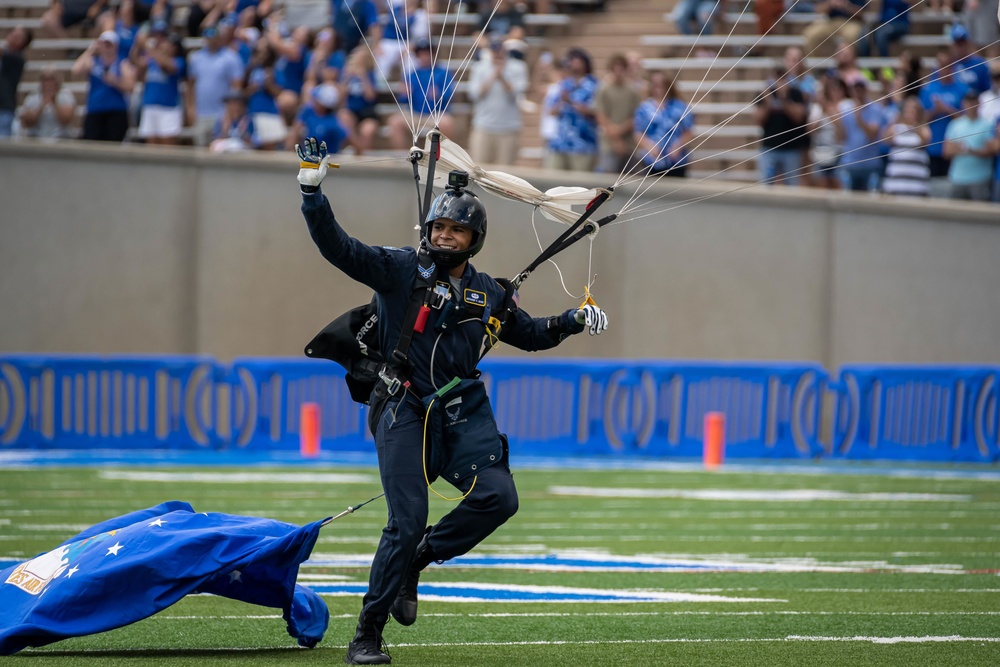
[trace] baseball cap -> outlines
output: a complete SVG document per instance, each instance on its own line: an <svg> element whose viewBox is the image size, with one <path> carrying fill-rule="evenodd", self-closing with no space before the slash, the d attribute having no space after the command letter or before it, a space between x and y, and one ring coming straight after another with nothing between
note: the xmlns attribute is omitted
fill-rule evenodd
<svg viewBox="0 0 1000 667"><path fill-rule="evenodd" d="M165 33L169 32L169 25L166 21L161 19L153 20L150 26L150 33Z"/></svg>
<svg viewBox="0 0 1000 667"><path fill-rule="evenodd" d="M106 30L99 35L98 40L100 42L107 42L113 44L114 46L118 46L120 41L118 35L115 31L111 30Z"/></svg>
<svg viewBox="0 0 1000 667"><path fill-rule="evenodd" d="M224 95L223 100L225 102L234 101L238 101L245 102L246 98L244 94L240 91L236 90L230 90Z"/></svg>
<svg viewBox="0 0 1000 667"><path fill-rule="evenodd" d="M413 48L415 52L423 50L430 50L431 45L429 41L425 39L418 39L414 44Z"/></svg>
<svg viewBox="0 0 1000 667"><path fill-rule="evenodd" d="M969 33L966 27L960 24L955 24L952 28L950 34L952 41L964 41L969 39Z"/></svg>
<svg viewBox="0 0 1000 667"><path fill-rule="evenodd" d="M208 26L202 30L202 36L206 38L212 38L218 36L218 29L214 26Z"/></svg>
<svg viewBox="0 0 1000 667"><path fill-rule="evenodd" d="M328 83L324 83L313 88L311 92L312 99L322 106L332 110L337 104L339 100L339 93L335 85Z"/></svg>

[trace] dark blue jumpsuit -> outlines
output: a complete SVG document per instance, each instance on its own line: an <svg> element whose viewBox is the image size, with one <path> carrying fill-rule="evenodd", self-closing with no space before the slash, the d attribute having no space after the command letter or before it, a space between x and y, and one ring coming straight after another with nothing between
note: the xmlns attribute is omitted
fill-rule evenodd
<svg viewBox="0 0 1000 667"><path fill-rule="evenodd" d="M414 333L407 355L412 365L409 390L379 401L373 396L369 425L373 429L382 483L388 508L388 518L371 569L368 591L364 598L362 613L372 618L385 617L403 583L413 555L425 531L428 514L428 488L424 477L423 444L424 410L420 398L430 395L454 378L473 378L484 339L486 319L500 314L505 294L501 286L492 278L467 264L458 294L453 291L452 299L460 305L455 325L442 332L433 328L434 312L424 333ZM312 237L324 257L351 278L376 291L379 334L384 358L390 358L416 286L418 259L414 248L371 247L351 237L339 225L322 191L303 195L302 210ZM471 493L430 529L429 544L438 560L447 560L467 553L518 511L517 494L505 455L499 456L493 465L477 466L476 474L448 480L464 494L472 487ZM502 341L525 351L553 348L568 335L581 332L585 328L574 320L575 308L557 316L534 319L519 309L508 318L499 336ZM428 470L432 482L439 471Z"/></svg>

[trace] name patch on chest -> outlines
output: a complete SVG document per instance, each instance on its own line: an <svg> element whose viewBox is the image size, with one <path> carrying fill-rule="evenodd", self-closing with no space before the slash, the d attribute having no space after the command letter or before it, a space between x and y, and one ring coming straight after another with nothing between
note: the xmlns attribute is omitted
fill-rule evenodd
<svg viewBox="0 0 1000 667"><path fill-rule="evenodd" d="M466 288L464 291L464 301L469 304L476 306L485 307L486 305L486 294L487 293Z"/></svg>

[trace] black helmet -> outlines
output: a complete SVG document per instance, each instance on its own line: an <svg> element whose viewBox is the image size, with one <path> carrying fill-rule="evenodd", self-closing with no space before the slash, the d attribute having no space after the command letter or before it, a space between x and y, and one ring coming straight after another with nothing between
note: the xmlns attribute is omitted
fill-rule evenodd
<svg viewBox="0 0 1000 667"><path fill-rule="evenodd" d="M444 268L453 268L462 264L481 250L485 241L487 230L487 220L485 208L476 195L462 187L469 181L466 172L454 171L449 174L449 187L433 201L424 223L424 239L428 250L435 263ZM431 232L432 222L442 218L449 219L472 230L472 240L468 249L458 251L446 250L437 248L431 244Z"/></svg>

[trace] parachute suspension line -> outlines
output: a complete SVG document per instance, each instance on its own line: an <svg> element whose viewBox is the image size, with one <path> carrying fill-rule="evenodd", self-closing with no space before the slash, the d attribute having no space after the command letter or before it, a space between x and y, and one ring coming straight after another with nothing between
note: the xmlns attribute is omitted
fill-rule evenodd
<svg viewBox="0 0 1000 667"><path fill-rule="evenodd" d="M640 149L640 143L636 143L629 158L614 185L618 187L627 177L636 175L641 172L644 172L639 188L642 184L651 174L654 165L650 165L632 174L655 149L657 153L654 163L658 160L663 157L663 153L675 133L681 121L689 115L691 109L696 102L692 101L691 105L688 105L683 115L668 134L667 141L663 141L663 148L660 147L661 139L657 139L652 146L638 159L633 161L636 151ZM713 66L718 59L719 55L734 32L737 26L749 7L749 3L747 3L741 12L737 21L733 23L729 33L724 41L723 46L715 56L712 62ZM699 92L708 75L711 70L711 65L705 71L696 89L695 96ZM642 138L645 138L654 119L656 114L654 112L643 131ZM689 48L688 52L684 58L685 61L690 58L697 42L697 38ZM657 110L662 106L666 99L668 93L666 91L658 104ZM709 90L702 99L712 91ZM636 196L633 194L629 201ZM763 38L763 34L758 40ZM790 10L786 9L785 13ZM632 165L631 169L628 165Z"/></svg>
<svg viewBox="0 0 1000 667"><path fill-rule="evenodd" d="M573 294L567 287L560 266L551 258L547 260L555 269L559 277L562 288L567 295L574 299L581 298ZM540 251L544 252L543 246L542 246L536 224L536 217L535 215L538 208L533 206L531 221L537 244Z"/></svg>
<svg viewBox="0 0 1000 667"><path fill-rule="evenodd" d="M356 27L361 34L362 39L372 58L382 78L386 83L390 94L394 102L412 131L412 123L410 123L405 114L403 108L391 86L388 79L387 73L383 71L381 66L367 38L351 8L350 3L347 3L346 6ZM411 111L410 118L412 118L412 102L410 102Z"/></svg>

